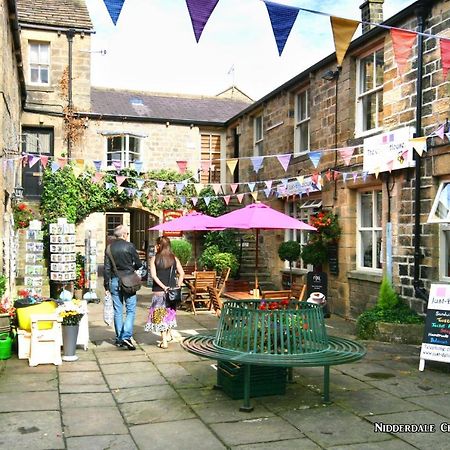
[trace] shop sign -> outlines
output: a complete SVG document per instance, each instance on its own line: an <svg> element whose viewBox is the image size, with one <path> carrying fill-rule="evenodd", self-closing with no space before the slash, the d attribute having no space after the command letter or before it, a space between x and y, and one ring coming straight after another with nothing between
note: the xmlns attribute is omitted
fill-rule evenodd
<svg viewBox="0 0 450 450"><path fill-rule="evenodd" d="M294 195L298 195L302 196L314 192L319 192L320 190L318 186L312 181L311 176L304 179L303 183L301 183L297 180L287 182L286 186L280 183L277 187L277 193L278 197L286 197Z"/></svg>
<svg viewBox="0 0 450 450"><path fill-rule="evenodd" d="M425 364L425 360L430 360L450 363L450 285L440 284L432 284L430 290L423 342L421 348L419 370L424 370Z"/></svg>
<svg viewBox="0 0 450 450"><path fill-rule="evenodd" d="M416 166L413 157L413 144L408 140L413 137L414 127L405 127L364 139L363 152L363 171L369 173L391 172L393 170L397 170Z"/></svg>
<svg viewBox="0 0 450 450"><path fill-rule="evenodd" d="M183 216L183 211L177 210L163 210L163 223L169 222L175 219L179 218ZM178 231L164 231L162 236L171 237L180 237L182 236L182 232Z"/></svg>

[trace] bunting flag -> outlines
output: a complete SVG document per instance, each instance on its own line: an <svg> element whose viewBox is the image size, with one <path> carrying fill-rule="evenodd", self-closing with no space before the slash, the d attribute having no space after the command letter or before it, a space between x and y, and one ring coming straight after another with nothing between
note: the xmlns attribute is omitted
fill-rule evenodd
<svg viewBox="0 0 450 450"><path fill-rule="evenodd" d="M181 204L184 206L186 203L186 198L185 196L181 196L180 199Z"/></svg>
<svg viewBox="0 0 450 450"><path fill-rule="evenodd" d="M266 198L269 198L271 194L271 190L272 192L271 188L268 188L264 189L264 192L266 196Z"/></svg>
<svg viewBox="0 0 450 450"><path fill-rule="evenodd" d="M256 184L255 182L248 182L247 184L250 190L250 192L253 192L255 188Z"/></svg>
<svg viewBox="0 0 450 450"><path fill-rule="evenodd" d="M345 147L340 149L339 148L339 153L345 164L347 166L349 165L354 152L354 148L350 147Z"/></svg>
<svg viewBox="0 0 450 450"><path fill-rule="evenodd" d="M209 207L209 205L211 198L210 196L205 196L203 199L207 207L208 205Z"/></svg>
<svg viewBox="0 0 450 450"><path fill-rule="evenodd" d="M418 138L413 138L409 139L409 142L412 142L412 146L419 156L422 156L423 152L427 150L427 137L416 137Z"/></svg>
<svg viewBox="0 0 450 450"><path fill-rule="evenodd" d="M358 21L351 20L333 16L331 16L330 19L334 40L336 53L337 65L342 67L342 63L353 36L356 30L359 25Z"/></svg>
<svg viewBox="0 0 450 450"><path fill-rule="evenodd" d="M104 0L105 5L111 18L112 22L116 25L122 9L125 0Z"/></svg>
<svg viewBox="0 0 450 450"><path fill-rule="evenodd" d="M84 170L76 165L73 168L73 172L75 177L78 178L80 177L83 172L84 174Z"/></svg>
<svg viewBox="0 0 450 450"><path fill-rule="evenodd" d="M272 187L273 180L272 182L272 180L269 180L265 181L265 183L268 190L269 188L269 191Z"/></svg>
<svg viewBox="0 0 450 450"><path fill-rule="evenodd" d="M157 181L156 184L156 189L159 194L161 193L163 188L165 187L166 183L165 181Z"/></svg>
<svg viewBox="0 0 450 450"><path fill-rule="evenodd" d="M145 181L144 179L136 179L135 181L137 185L138 189L142 189L144 185Z"/></svg>
<svg viewBox="0 0 450 450"><path fill-rule="evenodd" d="M223 198L224 201L226 205L228 205L231 197L230 195L225 195Z"/></svg>
<svg viewBox="0 0 450 450"><path fill-rule="evenodd" d="M297 17L300 8L298 8L266 1L264 1L268 12L272 27L278 50L279 56L281 55L291 30Z"/></svg>
<svg viewBox="0 0 450 450"><path fill-rule="evenodd" d="M187 7L189 12L195 36L197 44L198 43L204 28L212 13L218 2L218 0L186 0Z"/></svg>
<svg viewBox="0 0 450 450"><path fill-rule="evenodd" d="M331 181L332 177L332 173L331 169L328 169L326 173L326 178L329 180L327 181Z"/></svg>
<svg viewBox="0 0 450 450"><path fill-rule="evenodd" d="M207 160L203 160L202 162L201 160L201 168L202 172L208 172L210 170L211 166L211 161Z"/></svg>
<svg viewBox="0 0 450 450"><path fill-rule="evenodd" d="M244 196L243 192L242 194L237 194L236 196L239 203L243 203L242 202Z"/></svg>
<svg viewBox="0 0 450 450"><path fill-rule="evenodd" d="M58 158L57 159L58 163L61 169L62 169L66 166L68 161L67 158L64 158L60 157Z"/></svg>
<svg viewBox="0 0 450 450"><path fill-rule="evenodd" d="M177 194L180 194L184 187L184 184L180 182L176 183L176 190Z"/></svg>
<svg viewBox="0 0 450 450"><path fill-rule="evenodd" d="M254 191L256 192L251 192L251 195L256 203L257 200L258 194L258 191Z"/></svg>
<svg viewBox="0 0 450 450"><path fill-rule="evenodd" d="M230 183L230 188L232 192L232 193L236 193L236 191L239 185L238 183L232 183L231 185Z"/></svg>
<svg viewBox="0 0 450 450"><path fill-rule="evenodd" d="M238 159L236 158L234 159L230 159L226 161L227 166L230 171L230 172L233 177L238 161Z"/></svg>
<svg viewBox="0 0 450 450"><path fill-rule="evenodd" d="M54 173L60 169L60 167L58 163L53 161L51 164L51 169L53 174Z"/></svg>
<svg viewBox="0 0 450 450"><path fill-rule="evenodd" d="M444 138L445 128L445 124L442 124L435 130L433 134L437 136L441 139L443 140Z"/></svg>
<svg viewBox="0 0 450 450"><path fill-rule="evenodd" d="M213 189L216 195L218 195L221 191L221 184L219 183L216 183L212 184Z"/></svg>
<svg viewBox="0 0 450 450"><path fill-rule="evenodd" d="M198 198L197 197L193 197L192 196L191 201L194 207L195 205L196 207L198 200Z"/></svg>
<svg viewBox="0 0 450 450"><path fill-rule="evenodd" d="M158 194L157 198L159 203L160 203L164 200L164 196L162 194Z"/></svg>
<svg viewBox="0 0 450 450"><path fill-rule="evenodd" d="M362 176L361 174L363 182L367 182L366 181L368 174L368 173L369 172L366 171L362 172Z"/></svg>
<svg viewBox="0 0 450 450"><path fill-rule="evenodd" d="M113 167L118 171L122 169L122 161L120 160L113 159L112 162Z"/></svg>
<svg viewBox="0 0 450 450"><path fill-rule="evenodd" d="M440 39L441 62L443 73L444 81L447 79L447 75L450 68L450 40L448 40Z"/></svg>
<svg viewBox="0 0 450 450"><path fill-rule="evenodd" d="M347 178L348 174L349 173L344 172L343 174L342 172L342 175L344 183L346 183Z"/></svg>
<svg viewBox="0 0 450 450"><path fill-rule="evenodd" d="M290 161L291 160L292 154L285 154L283 155L277 155L277 158L286 173Z"/></svg>
<svg viewBox="0 0 450 450"><path fill-rule="evenodd" d="M288 179L286 178L282 179L280 181L284 188L286 189L288 184Z"/></svg>
<svg viewBox="0 0 450 450"><path fill-rule="evenodd" d="M83 159L75 159L75 166L79 168L80 170L84 170L85 164L85 160Z"/></svg>
<svg viewBox="0 0 450 450"><path fill-rule="evenodd" d="M187 167L187 161L183 160L179 160L181 161L176 161L177 165L178 165L179 173L181 174L185 174Z"/></svg>
<svg viewBox="0 0 450 450"><path fill-rule="evenodd" d="M353 172L352 176L353 174L353 181L356 182L358 175L358 173L357 172Z"/></svg>
<svg viewBox="0 0 450 450"><path fill-rule="evenodd" d="M35 155L29 155L28 158L28 163L30 168L32 168L40 159L40 157Z"/></svg>
<svg viewBox="0 0 450 450"><path fill-rule="evenodd" d="M407 61L411 54L413 44L416 38L416 34L405 30L391 29L390 31L392 42L394 54L397 65L398 71L401 76L404 74L407 68Z"/></svg>
<svg viewBox="0 0 450 450"><path fill-rule="evenodd" d="M116 177L115 175L116 183L119 187L120 186L123 184L127 177L126 176L122 176L116 175Z"/></svg>
<svg viewBox="0 0 450 450"><path fill-rule="evenodd" d="M194 187L197 194L197 197L203 189L203 187L204 187L202 183L194 183Z"/></svg>
<svg viewBox="0 0 450 450"><path fill-rule="evenodd" d="M134 161L134 163L135 171L139 173L139 174L142 173L143 163L142 161L138 160Z"/></svg>
<svg viewBox="0 0 450 450"><path fill-rule="evenodd" d="M313 183L318 184L318 180L319 176L318 172L314 172L312 176L311 177Z"/></svg>
<svg viewBox="0 0 450 450"><path fill-rule="evenodd" d="M254 156L250 158L255 172L258 173L262 165L264 158L263 156Z"/></svg>
<svg viewBox="0 0 450 450"><path fill-rule="evenodd" d="M40 158L41 163L44 168L47 166L49 160L49 156L47 156L41 155Z"/></svg>
<svg viewBox="0 0 450 450"><path fill-rule="evenodd" d="M108 190L112 189L114 186L114 184L109 182L106 182L105 184L105 188Z"/></svg>
<svg viewBox="0 0 450 450"><path fill-rule="evenodd" d="M102 162L101 160L93 160L93 163L96 171L99 172L101 170Z"/></svg>
<svg viewBox="0 0 450 450"><path fill-rule="evenodd" d="M319 164L321 158L322 152L318 151L313 151L315 152L309 152L309 157L315 168L317 168Z"/></svg>
<svg viewBox="0 0 450 450"><path fill-rule="evenodd" d="M97 172L92 176L91 181L96 184L99 184L102 179L106 175L100 172Z"/></svg>
<svg viewBox="0 0 450 450"><path fill-rule="evenodd" d="M301 176L296 177L296 178L300 185L303 185L304 183L304 177L303 175Z"/></svg>

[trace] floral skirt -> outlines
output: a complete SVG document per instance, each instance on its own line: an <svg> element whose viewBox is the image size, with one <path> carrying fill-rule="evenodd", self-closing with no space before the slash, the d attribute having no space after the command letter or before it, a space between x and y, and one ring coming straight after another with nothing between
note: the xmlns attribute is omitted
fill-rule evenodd
<svg viewBox="0 0 450 450"><path fill-rule="evenodd" d="M152 301L149 311L147 322L144 329L147 332L159 332L166 331L173 328L177 327L176 316L176 311L170 308L166 308L165 303L165 296L164 292L158 292L153 294Z"/></svg>

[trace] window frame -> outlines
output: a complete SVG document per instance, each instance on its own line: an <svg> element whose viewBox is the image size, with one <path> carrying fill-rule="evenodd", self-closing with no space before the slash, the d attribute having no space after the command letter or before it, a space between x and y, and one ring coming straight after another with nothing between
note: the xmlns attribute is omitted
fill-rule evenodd
<svg viewBox="0 0 450 450"><path fill-rule="evenodd" d="M441 219L436 216L436 212L438 208L440 201L440 197L445 188L449 187L448 188L450 191L450 179L441 181L435 197L430 212L427 222L430 223L450 223L450 200L449 202L449 206L446 217Z"/></svg>
<svg viewBox="0 0 450 450"><path fill-rule="evenodd" d="M367 136L381 131L383 127L383 115L380 119L379 104L379 95L381 92L381 104L383 107L384 75L383 78L383 83L377 86L376 83L376 56L377 52L383 52L383 69L384 67L384 48L382 45L371 49L371 50L358 56L356 63L356 119L355 123L356 127L356 137ZM366 118L364 100L368 98L372 95L375 95L376 107L376 115L377 123L374 128L365 129L364 124ZM363 81L362 76L363 65L361 64L362 60L372 55L373 59L373 82L374 86L370 89L363 91L362 90Z"/></svg>
<svg viewBox="0 0 450 450"><path fill-rule="evenodd" d="M208 161L210 166L209 172L207 177L200 177L202 182L209 183L220 183L225 182L225 173L223 153L223 133L203 131L200 132L201 147L200 151L201 153L200 159L202 164L203 161ZM204 136L208 138L208 153L209 159L203 158L204 154L206 154L205 149L203 146L203 140ZM213 142L214 137L219 137L219 152L214 151ZM218 153L218 159L216 156Z"/></svg>
<svg viewBox="0 0 450 450"><path fill-rule="evenodd" d="M110 154L118 153L118 150L109 150L109 142L114 139L121 138L120 159L123 168L129 168L132 163L139 161L141 157L142 137L134 135L130 133L125 133L121 135L112 135L106 136L106 164L108 169L115 169L111 161L118 159L116 158L109 158ZM133 160L130 159L130 138L136 140L138 147L137 151L133 150L131 153L138 156Z"/></svg>
<svg viewBox="0 0 450 450"><path fill-rule="evenodd" d="M50 69L51 65L51 47L50 42L45 41L41 41L29 40L28 45L29 65L28 70L29 84L35 86L51 86L51 73ZM41 46L46 46L48 50L48 62L43 64L40 60ZM38 45L38 62L33 62L31 57L32 53L30 47ZM41 68L47 68L47 74L48 82L41 82ZM32 81L32 69L37 67L39 76L39 81Z"/></svg>
<svg viewBox="0 0 450 450"><path fill-rule="evenodd" d="M263 152L264 130L264 122L263 115L259 114L253 118L253 131L254 129L253 137L253 156L263 156ZM258 131L260 131L261 136L258 138ZM260 122L260 126L259 123L257 123Z"/></svg>
<svg viewBox="0 0 450 450"><path fill-rule="evenodd" d="M294 126L294 156L298 156L306 154L310 151L310 122L309 93L309 89L305 89L295 95L294 118L295 123ZM302 136L301 129L304 124L307 124L307 142L306 149L301 149L302 143ZM307 97L305 103L306 113L304 118L300 118L299 110L302 103L299 98L304 95Z"/></svg>
<svg viewBox="0 0 450 450"><path fill-rule="evenodd" d="M383 198L382 189L380 186L379 188L365 189L358 191L357 196L356 221L356 266L357 270L381 274L383 270L383 215ZM368 227L362 227L361 222L362 214L362 195L368 193L372 193L372 210L371 212L372 226ZM368 232L368 231L372 233L372 266L370 267L364 265L364 252L362 248L362 232ZM380 223L376 226L377 210L376 194L381 194L381 202ZM377 232L381 232L380 257L379 263L381 267L377 267Z"/></svg>

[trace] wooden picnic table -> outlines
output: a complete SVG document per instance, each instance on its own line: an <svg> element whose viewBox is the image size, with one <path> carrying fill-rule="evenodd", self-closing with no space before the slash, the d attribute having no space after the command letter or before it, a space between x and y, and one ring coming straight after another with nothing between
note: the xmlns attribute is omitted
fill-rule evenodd
<svg viewBox="0 0 450 450"><path fill-rule="evenodd" d="M237 291L235 292L226 292L222 293L222 296L229 299L234 300L249 300L254 299L254 295L247 291L246 292L242 291Z"/></svg>

